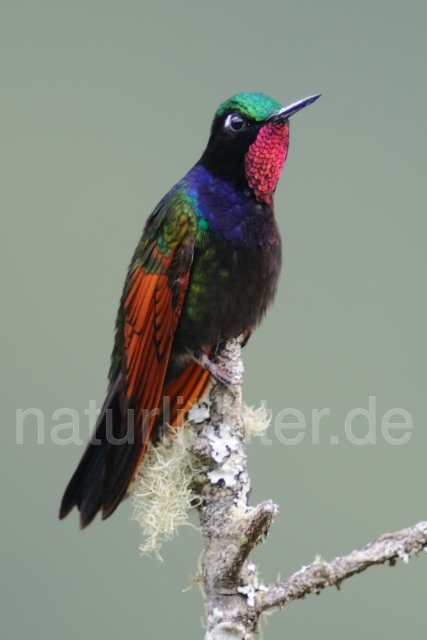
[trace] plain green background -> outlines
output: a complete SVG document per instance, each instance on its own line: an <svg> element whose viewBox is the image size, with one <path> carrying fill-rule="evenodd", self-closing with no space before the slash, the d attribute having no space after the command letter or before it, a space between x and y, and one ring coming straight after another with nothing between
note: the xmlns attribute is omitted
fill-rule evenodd
<svg viewBox="0 0 427 640"><path fill-rule="evenodd" d="M292 120L290 154L276 194L276 211L284 246L284 267L276 303L244 352L246 403L257 405L264 399L275 417L286 406L300 410L307 420L306 436L298 446L285 446L270 432L275 445L252 444L248 449L254 502L272 497L281 507L268 540L255 554L266 580L285 577L320 554L327 560L361 546L380 534L426 518L426 247L426 51L427 5L425 1L281 1L149 2L2 0L0 21L2 201L1 226L1 514L1 637L11 639L201 638L203 606L198 587L186 592L201 548L200 535L187 528L163 548L164 563L138 556L140 533L127 502L109 520L79 531L75 512L62 523L56 519L60 498L83 447L54 445L51 436L53 411L69 407L80 413L83 440L89 436L86 409L91 398L103 402L117 306L128 263L145 220L157 201L198 159L206 143L211 120L218 104L240 90L264 91L285 104L319 91L323 98ZM423 556L405 565L376 568L316 597L310 597L269 618L264 638L425 639L427 563ZM369 396L377 397L376 443L357 447L344 436L344 418L352 408L367 408ZM392 447L381 435L381 416L394 406L406 409L414 420L409 443ZM45 415L45 444L37 444L35 420L28 418L22 445L16 445L15 410L36 407ZM331 410L321 423L320 444L312 444L311 413L315 408ZM366 435L367 421L360 417L353 423L356 436Z"/></svg>

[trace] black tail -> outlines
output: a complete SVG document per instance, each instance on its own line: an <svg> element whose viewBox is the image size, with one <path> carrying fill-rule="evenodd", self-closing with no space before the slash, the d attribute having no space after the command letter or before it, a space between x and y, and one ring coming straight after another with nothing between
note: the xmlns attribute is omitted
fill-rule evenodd
<svg viewBox="0 0 427 640"><path fill-rule="evenodd" d="M75 505L80 510L80 522L81 528L87 527L102 507L102 496L105 473L105 465L107 445L106 425L107 415L107 410L111 410L113 424L121 420L119 395L120 375L111 388L104 403L102 410L85 452L65 491L61 504L59 515L60 519L65 518Z"/></svg>

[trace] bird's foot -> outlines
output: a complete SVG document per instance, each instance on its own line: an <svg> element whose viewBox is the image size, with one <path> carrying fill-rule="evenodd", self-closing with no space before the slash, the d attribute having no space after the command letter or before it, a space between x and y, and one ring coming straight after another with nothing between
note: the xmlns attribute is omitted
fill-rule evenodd
<svg viewBox="0 0 427 640"><path fill-rule="evenodd" d="M200 357L195 359L198 363L210 373L211 377L215 379L218 382L232 389L241 381L241 376L235 372L228 371L214 362L204 353Z"/></svg>

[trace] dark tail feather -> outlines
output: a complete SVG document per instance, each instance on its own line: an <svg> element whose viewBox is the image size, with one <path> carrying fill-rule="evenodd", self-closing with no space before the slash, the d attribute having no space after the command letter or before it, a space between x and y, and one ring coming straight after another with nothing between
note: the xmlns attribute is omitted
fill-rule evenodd
<svg viewBox="0 0 427 640"><path fill-rule="evenodd" d="M100 415L85 452L78 466L67 487L62 500L59 515L60 519L65 518L75 505L80 510L80 522L81 528L87 527L102 507L102 495L105 472L105 460L107 445L106 429L107 409L112 411L112 418L113 424L121 419L119 395L120 375L109 391Z"/></svg>

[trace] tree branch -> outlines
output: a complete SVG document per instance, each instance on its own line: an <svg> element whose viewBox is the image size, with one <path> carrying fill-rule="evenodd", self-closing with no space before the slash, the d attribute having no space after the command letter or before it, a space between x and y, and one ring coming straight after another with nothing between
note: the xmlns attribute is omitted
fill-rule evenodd
<svg viewBox="0 0 427 640"><path fill-rule="evenodd" d="M338 557L328 563L318 558L312 565L304 567L286 580L265 587L265 591L258 594L256 608L259 613L276 606L284 606L297 599L303 598L310 593L317 592L329 586L339 587L344 580L375 565L380 565L388 562L392 567L399 558L407 563L410 557L427 548L427 522L425 521L393 533L388 533L369 543L362 550L356 550L346 556Z"/></svg>
<svg viewBox="0 0 427 640"><path fill-rule="evenodd" d="M197 435L190 446L191 453L198 458L199 471L195 478L195 491L201 498L198 508L204 542L202 577L204 585L207 627L205 640L250 640L262 613L273 607L281 607L308 594L333 585L339 587L343 580L374 565L389 562L392 566L399 557L407 562L409 557L427 548L427 521L392 534L385 534L362 549L327 563L320 559L303 568L288 579L266 586L260 583L254 566L249 559L250 553L265 536L277 512L277 506L268 500L253 508L247 504L251 486L247 470L244 447L245 435L242 417L241 386L243 368L240 355L240 344L235 340L230 340L217 351L216 363L234 382L228 387L214 382L210 394L210 419L202 424L191 424Z"/></svg>

